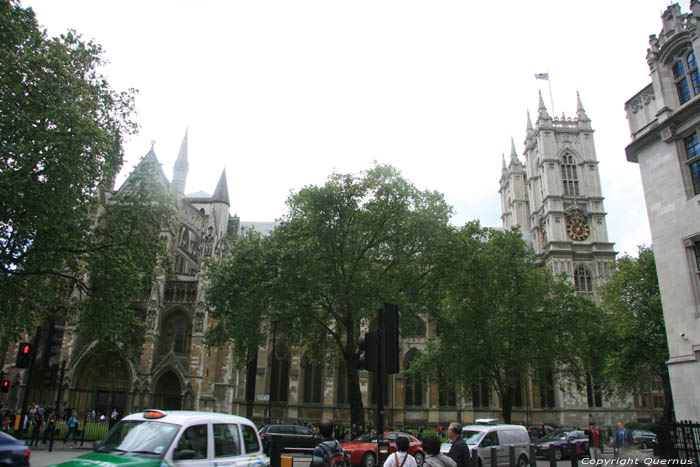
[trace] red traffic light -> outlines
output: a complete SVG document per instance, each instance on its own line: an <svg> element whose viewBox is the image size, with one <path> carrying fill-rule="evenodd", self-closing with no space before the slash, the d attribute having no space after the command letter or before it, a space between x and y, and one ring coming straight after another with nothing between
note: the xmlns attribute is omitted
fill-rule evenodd
<svg viewBox="0 0 700 467"><path fill-rule="evenodd" d="M21 353L27 355L31 352L31 344L24 344L21 349Z"/></svg>
<svg viewBox="0 0 700 467"><path fill-rule="evenodd" d="M6 393L9 392L10 382L9 380L2 380L2 385L0 390L2 393Z"/></svg>

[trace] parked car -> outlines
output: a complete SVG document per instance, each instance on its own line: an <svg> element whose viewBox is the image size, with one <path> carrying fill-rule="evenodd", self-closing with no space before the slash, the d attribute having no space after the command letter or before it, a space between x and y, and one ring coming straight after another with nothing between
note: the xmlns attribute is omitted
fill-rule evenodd
<svg viewBox="0 0 700 467"><path fill-rule="evenodd" d="M517 467L526 467L529 462L529 453L530 439L526 428L520 425L500 424L491 422L464 426L462 430L462 437L473 452L475 448L478 456L478 463L480 467L491 466L491 447L496 448L498 466L510 466L510 447L514 446L516 463ZM441 445L441 453L448 453L451 446L449 441Z"/></svg>
<svg viewBox="0 0 700 467"><path fill-rule="evenodd" d="M270 453L271 435L279 436L282 440L282 448L283 452L302 452L311 454L316 446L322 439L320 435L311 431L309 428L299 425L274 424L263 426L259 431L263 444L263 450L268 456Z"/></svg>
<svg viewBox="0 0 700 467"><path fill-rule="evenodd" d="M8 434L0 431L0 465L5 466L29 466L30 450L27 446L25 441L19 440Z"/></svg>
<svg viewBox="0 0 700 467"><path fill-rule="evenodd" d="M366 467L375 467L377 458L377 435L373 433L366 433L351 441L340 444L349 457L351 465L356 465ZM409 440L409 446L408 453L414 456L418 466L422 467L425 457L425 453L422 447L422 442L413 436L409 434L401 432L384 432L384 439L390 442L389 453L397 451L396 440L400 437L407 437Z"/></svg>
<svg viewBox="0 0 700 467"><path fill-rule="evenodd" d="M263 452L258 433L253 422L243 417L209 412L148 410L126 416L110 430L104 440L95 443L93 451L58 465L65 467L92 465L127 465L137 467L168 465L206 466L225 465L236 467L269 467L270 460Z"/></svg>
<svg viewBox="0 0 700 467"><path fill-rule="evenodd" d="M557 461L568 457L575 451L578 457L588 456L588 451L589 445L588 436L581 430L563 430L559 429L552 432L544 437L539 439L535 445L537 457L544 458L549 458L550 451L554 450L554 456Z"/></svg>
<svg viewBox="0 0 700 467"><path fill-rule="evenodd" d="M658 446L656 434L650 431L642 430L633 430L632 433L633 434L634 446L638 447L643 450L651 448L654 449Z"/></svg>
<svg viewBox="0 0 700 467"><path fill-rule="evenodd" d="M556 429L549 425L531 425L527 427L528 432L530 435L531 440L536 440L550 433ZM544 430L544 433L541 431Z"/></svg>

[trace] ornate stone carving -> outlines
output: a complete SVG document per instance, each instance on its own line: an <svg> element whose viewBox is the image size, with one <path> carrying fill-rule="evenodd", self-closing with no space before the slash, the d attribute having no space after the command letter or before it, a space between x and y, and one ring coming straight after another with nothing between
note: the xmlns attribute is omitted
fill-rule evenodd
<svg viewBox="0 0 700 467"><path fill-rule="evenodd" d="M147 328L150 332L151 331L155 330L157 320L157 316L158 312L156 308L149 308L147 312L146 320Z"/></svg>

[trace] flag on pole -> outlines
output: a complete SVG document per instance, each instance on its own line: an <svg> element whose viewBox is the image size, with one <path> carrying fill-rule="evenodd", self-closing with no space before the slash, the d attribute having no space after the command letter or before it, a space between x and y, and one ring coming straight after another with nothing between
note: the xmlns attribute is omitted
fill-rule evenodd
<svg viewBox="0 0 700 467"><path fill-rule="evenodd" d="M536 73L535 76L536 79L547 80L549 80L549 76L548 72L546 73Z"/></svg>

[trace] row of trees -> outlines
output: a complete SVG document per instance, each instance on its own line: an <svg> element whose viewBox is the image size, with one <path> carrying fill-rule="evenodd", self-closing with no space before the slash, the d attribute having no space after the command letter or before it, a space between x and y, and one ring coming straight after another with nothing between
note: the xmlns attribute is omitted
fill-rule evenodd
<svg viewBox="0 0 700 467"><path fill-rule="evenodd" d="M598 388L622 393L634 390L660 376L667 380L666 365L667 349L651 249L641 249L639 259L621 257L617 271L604 291L605 303L603 308L573 290L570 280L552 275L527 246L520 232L485 228L475 221L458 228L448 224L451 209L439 193L419 190L390 166L377 165L358 175L332 174L324 186L308 186L289 196L286 214L275 231L265 238L251 229L230 242L230 255L224 263L209 265L211 284L208 295L216 325L207 334L208 345L223 345L232 341L240 365L252 361L273 324L283 324L276 335L292 346L302 346L320 363L331 366L342 360L347 372L352 423L364 423L357 364L360 327L369 324L382 301L400 304L402 335L412 334L420 317L427 318L436 331L421 359L412 363L409 378L439 379L442 388L466 389L486 381L498 394L504 420L510 421L516 390L525 377L541 380L540 375L553 372L582 389L592 378Z"/></svg>

